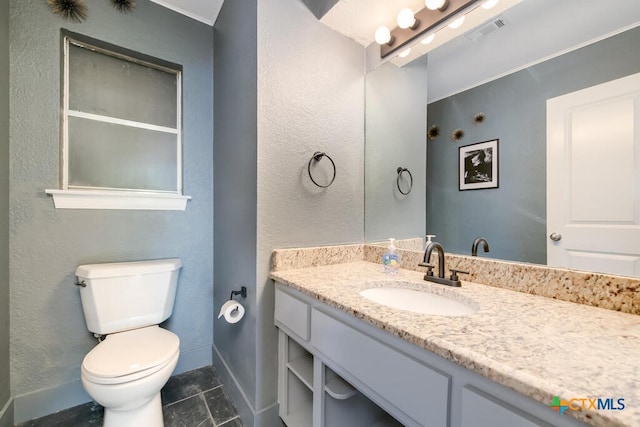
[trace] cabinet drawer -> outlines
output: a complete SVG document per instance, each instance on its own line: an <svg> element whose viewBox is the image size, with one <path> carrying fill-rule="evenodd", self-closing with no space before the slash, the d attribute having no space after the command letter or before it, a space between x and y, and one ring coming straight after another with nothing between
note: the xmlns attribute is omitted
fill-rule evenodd
<svg viewBox="0 0 640 427"><path fill-rule="evenodd" d="M551 425L506 403L501 401L494 397L472 387L467 386L462 391L462 427L484 427L507 426L532 427L541 427L539 426L551 427Z"/></svg>
<svg viewBox="0 0 640 427"><path fill-rule="evenodd" d="M410 357L334 319L319 311L314 309L312 313L312 323L311 328L312 344L338 366L379 395L383 399L394 406L415 421L414 425L429 426L448 426L448 403L450 383L450 377L425 365ZM384 402L376 402L384 407Z"/></svg>
<svg viewBox="0 0 640 427"><path fill-rule="evenodd" d="M304 341L308 341L310 332L309 329L310 309L309 305L301 301L276 287L275 298L275 313L274 315L276 326L283 327L296 336Z"/></svg>

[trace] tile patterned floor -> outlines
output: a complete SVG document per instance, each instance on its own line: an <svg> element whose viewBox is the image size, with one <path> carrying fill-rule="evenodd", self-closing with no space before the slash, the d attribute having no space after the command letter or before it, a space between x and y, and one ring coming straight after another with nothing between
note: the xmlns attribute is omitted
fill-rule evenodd
<svg viewBox="0 0 640 427"><path fill-rule="evenodd" d="M220 379L214 369L210 366L191 371L172 377L161 391L165 427L244 427L234 407L227 397ZM70 427L101 426L103 419L103 408L95 403L90 402L47 416L17 425L21 427Z"/></svg>

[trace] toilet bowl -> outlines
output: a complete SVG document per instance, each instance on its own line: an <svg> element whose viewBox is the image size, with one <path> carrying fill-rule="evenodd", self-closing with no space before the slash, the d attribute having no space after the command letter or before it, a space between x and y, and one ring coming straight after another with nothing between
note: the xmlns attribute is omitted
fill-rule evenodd
<svg viewBox="0 0 640 427"><path fill-rule="evenodd" d="M163 419L160 391L171 375L178 361L180 340L176 334L157 326L171 316L175 299L179 271L182 265L178 258L155 260L81 265L76 268L77 283L88 330L102 340L85 357L81 366L81 381L88 394L98 403L104 407L104 427L163 427Z"/></svg>
<svg viewBox="0 0 640 427"><path fill-rule="evenodd" d="M177 363L179 356L179 338L171 332L156 325L109 335L85 356L81 368L81 380L86 391L94 400L105 408L104 427L122 427L137 426L154 427L163 425L160 391L170 377Z"/></svg>

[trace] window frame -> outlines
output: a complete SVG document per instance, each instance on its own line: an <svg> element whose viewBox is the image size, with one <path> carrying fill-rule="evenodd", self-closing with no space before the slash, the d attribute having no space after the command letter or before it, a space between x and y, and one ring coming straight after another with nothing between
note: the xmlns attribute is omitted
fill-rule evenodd
<svg viewBox="0 0 640 427"><path fill-rule="evenodd" d="M60 168L60 190L44 190L53 197L55 208L121 209L185 210L187 201L192 197L183 195L182 95L182 68L177 66L173 68L159 64L160 60L153 62L130 54L118 52L114 46L102 47L99 42L86 41L64 33L62 42L63 56L62 72L63 74L61 127ZM140 129L156 131L176 135L176 190L165 190L133 188L118 188L87 186L69 185L69 125L70 117L75 117ZM69 78L70 44L105 55L175 75L176 81L176 128L168 127L70 109L70 82Z"/></svg>

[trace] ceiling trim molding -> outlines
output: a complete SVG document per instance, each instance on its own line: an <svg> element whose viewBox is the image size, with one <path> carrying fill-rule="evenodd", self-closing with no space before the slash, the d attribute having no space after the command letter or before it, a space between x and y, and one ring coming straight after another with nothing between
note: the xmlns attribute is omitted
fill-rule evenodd
<svg viewBox="0 0 640 427"><path fill-rule="evenodd" d="M150 0L159 5L190 18L206 24L213 27L214 23L213 20L211 20L178 7L163 0Z"/></svg>

